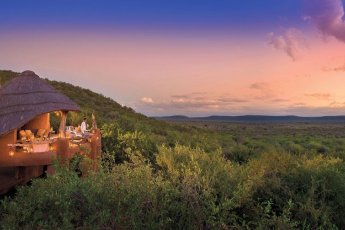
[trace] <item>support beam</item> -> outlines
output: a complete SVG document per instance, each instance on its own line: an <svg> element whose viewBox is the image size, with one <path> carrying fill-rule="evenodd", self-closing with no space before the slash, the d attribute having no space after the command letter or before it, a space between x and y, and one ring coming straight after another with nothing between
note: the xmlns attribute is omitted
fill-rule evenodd
<svg viewBox="0 0 345 230"><path fill-rule="evenodd" d="M65 111L61 111L60 123L59 130L59 137L61 138L65 138L65 131L67 116L67 112Z"/></svg>

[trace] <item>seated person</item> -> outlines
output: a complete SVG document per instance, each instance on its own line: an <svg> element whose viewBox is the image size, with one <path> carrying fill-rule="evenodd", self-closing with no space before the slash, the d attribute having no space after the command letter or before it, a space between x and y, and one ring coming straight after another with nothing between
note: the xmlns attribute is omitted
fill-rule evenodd
<svg viewBox="0 0 345 230"><path fill-rule="evenodd" d="M70 136L73 138L71 139L76 138L81 138L82 136L81 127L79 126L77 127L71 127L70 130L72 131L67 131L65 132L70 132Z"/></svg>
<svg viewBox="0 0 345 230"><path fill-rule="evenodd" d="M90 133L89 135L89 130L87 130L87 121L86 117L84 117L83 122L82 121L80 128L81 128L81 132L84 139L85 138L89 137Z"/></svg>
<svg viewBox="0 0 345 230"><path fill-rule="evenodd" d="M72 126L66 126L66 130L65 131L67 139L68 138L72 138L72 140L75 136L75 134L74 127Z"/></svg>

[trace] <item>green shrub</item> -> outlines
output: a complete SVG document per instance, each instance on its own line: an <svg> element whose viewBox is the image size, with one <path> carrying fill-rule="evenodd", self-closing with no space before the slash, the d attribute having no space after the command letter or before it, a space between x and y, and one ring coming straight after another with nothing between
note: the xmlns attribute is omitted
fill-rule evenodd
<svg viewBox="0 0 345 230"><path fill-rule="evenodd" d="M104 174L100 173L89 175L87 178L81 179L76 174L71 171L60 172L56 175L43 179L35 180L31 187L24 187L20 188L14 200L6 199L2 201L1 210L1 226L5 229L70 229L79 228L96 229L100 228L111 229L117 228L124 229L136 229L151 228L158 229L163 225L168 224L169 220L158 211L163 210L159 205L162 199L167 199L162 191L174 190L172 187L152 176L151 168L143 166L132 168L127 165L123 165L115 167L112 174Z"/></svg>
<svg viewBox="0 0 345 230"><path fill-rule="evenodd" d="M253 156L257 155L257 152L254 151L254 149L245 145L238 145L234 146L226 152L224 152L224 157L229 160L234 162L241 163L239 164L247 163Z"/></svg>
<svg viewBox="0 0 345 230"><path fill-rule="evenodd" d="M156 146L146 135L141 132L136 131L132 132L122 130L117 123L110 123L102 126L102 149L106 154L108 160L112 159L114 160L113 164L118 163L122 163L130 159L130 155L135 154L141 155L151 162L154 163L154 155L157 150Z"/></svg>
<svg viewBox="0 0 345 230"><path fill-rule="evenodd" d="M225 229L241 228L252 229L301 229L329 229L344 226L345 192L345 165L341 159L319 155L313 156L304 155L298 156L288 153L264 153L242 165L225 160L220 151L209 153L199 149L177 145L172 148L163 146L159 147L156 160L157 166L153 167L137 155L130 155L129 160L120 165L112 164L111 169L92 173L85 177L80 178L73 167L59 167L56 174L45 179L34 180L30 187L20 187L14 199L6 198L1 202L0 213L1 226L5 229L44 229L48 228L59 229L84 228L89 229L99 228L110 229L200 229L204 228ZM74 161L80 162L79 158Z"/></svg>

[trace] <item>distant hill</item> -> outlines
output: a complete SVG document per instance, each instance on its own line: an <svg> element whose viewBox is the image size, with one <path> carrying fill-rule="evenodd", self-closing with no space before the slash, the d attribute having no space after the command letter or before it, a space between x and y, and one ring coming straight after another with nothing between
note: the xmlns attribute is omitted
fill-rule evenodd
<svg viewBox="0 0 345 230"><path fill-rule="evenodd" d="M332 116L312 117L288 116L275 116L255 115L233 116L219 116L197 117L190 117L178 115L179 116L154 117L159 120L172 121L193 121L226 122L251 123L345 123L345 116Z"/></svg>
<svg viewBox="0 0 345 230"><path fill-rule="evenodd" d="M179 115L174 115L174 116L158 117L154 117L155 119L160 120L189 120L194 119L187 116Z"/></svg>

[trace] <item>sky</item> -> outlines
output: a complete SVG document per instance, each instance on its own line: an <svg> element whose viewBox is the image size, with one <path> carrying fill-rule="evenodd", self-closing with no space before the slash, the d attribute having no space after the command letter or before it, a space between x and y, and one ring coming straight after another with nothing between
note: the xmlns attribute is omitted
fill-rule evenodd
<svg viewBox="0 0 345 230"><path fill-rule="evenodd" d="M344 1L340 0L197 0L176 0L172 1L156 0L128 0L118 1L64 0L54 1L38 0L32 1L0 0L0 69L12 70L18 72L30 70L44 78L72 83L112 98L118 102L148 116L185 115L191 116L259 114L264 115L293 115L308 116L345 115L345 34Z"/></svg>

